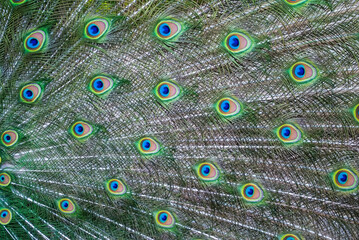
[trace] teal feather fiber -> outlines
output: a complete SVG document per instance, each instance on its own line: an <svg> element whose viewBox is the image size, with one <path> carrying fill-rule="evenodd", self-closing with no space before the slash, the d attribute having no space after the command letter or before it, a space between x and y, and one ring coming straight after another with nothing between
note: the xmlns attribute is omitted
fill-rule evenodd
<svg viewBox="0 0 359 240"><path fill-rule="evenodd" d="M281 239L286 240L307 239L359 239L359 200L358 189L359 167L358 147L359 125L359 3L355 0L199 0L75 0L1 0L0 11L0 239Z"/></svg>

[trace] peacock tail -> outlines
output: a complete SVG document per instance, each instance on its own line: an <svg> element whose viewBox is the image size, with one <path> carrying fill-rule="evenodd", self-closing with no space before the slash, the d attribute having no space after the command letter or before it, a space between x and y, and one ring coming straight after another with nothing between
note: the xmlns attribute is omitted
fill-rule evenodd
<svg viewBox="0 0 359 240"><path fill-rule="evenodd" d="M355 0L197 0L76 0L1 0L0 5L0 221L0 239L268 239L291 240L327 239L350 240L359 239L359 147L359 57L359 2Z"/></svg>

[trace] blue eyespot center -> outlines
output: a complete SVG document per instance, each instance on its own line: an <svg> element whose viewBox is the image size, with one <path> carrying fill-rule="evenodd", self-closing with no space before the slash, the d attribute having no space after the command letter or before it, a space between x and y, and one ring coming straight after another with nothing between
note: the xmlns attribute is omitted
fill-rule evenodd
<svg viewBox="0 0 359 240"><path fill-rule="evenodd" d="M221 105L221 110L224 112L228 112L230 108L230 102L227 100L226 100L222 102Z"/></svg>
<svg viewBox="0 0 359 240"><path fill-rule="evenodd" d="M248 197L252 197L254 193L254 189L251 185L250 187L247 187L246 190L246 194Z"/></svg>
<svg viewBox="0 0 359 240"><path fill-rule="evenodd" d="M0 180L2 183L5 179L5 177L3 176L2 177L1 175Z"/></svg>
<svg viewBox="0 0 359 240"><path fill-rule="evenodd" d="M283 138L288 139L290 137L291 131L289 127L284 127L286 128L283 128L281 133Z"/></svg>
<svg viewBox="0 0 359 240"><path fill-rule="evenodd" d="M167 23L164 23L159 26L159 31L161 35L165 36L169 36L171 32L171 29Z"/></svg>
<svg viewBox="0 0 359 240"><path fill-rule="evenodd" d="M84 128L83 128L82 124L77 124L75 127L75 132L78 134L82 134L84 132Z"/></svg>
<svg viewBox="0 0 359 240"><path fill-rule="evenodd" d="M168 85L162 85L160 88L160 92L162 96L167 97L169 94L169 89Z"/></svg>
<svg viewBox="0 0 359 240"><path fill-rule="evenodd" d="M5 210L1 215L2 218L5 218L8 214Z"/></svg>
<svg viewBox="0 0 359 240"><path fill-rule="evenodd" d="M63 209L67 209L69 206L69 202L67 201L63 201L61 205Z"/></svg>
<svg viewBox="0 0 359 240"><path fill-rule="evenodd" d="M292 237L288 237L287 240L296 240Z"/></svg>
<svg viewBox="0 0 359 240"><path fill-rule="evenodd" d="M23 92L23 96L27 99L31 99L33 96L33 92L31 90L27 89Z"/></svg>
<svg viewBox="0 0 359 240"><path fill-rule="evenodd" d="M305 69L303 65L300 65L296 66L295 70L295 74L296 76L301 78L304 77L305 73Z"/></svg>
<svg viewBox="0 0 359 240"><path fill-rule="evenodd" d="M27 40L27 44L29 48L36 48L38 47L40 43L39 43L38 39L32 37Z"/></svg>
<svg viewBox="0 0 359 240"><path fill-rule="evenodd" d="M341 184L345 184L347 182L348 178L348 174L344 172L340 173L338 177L340 185Z"/></svg>
<svg viewBox="0 0 359 240"><path fill-rule="evenodd" d="M142 148L145 150L149 150L151 146L151 144L149 140L144 140L142 143Z"/></svg>
<svg viewBox="0 0 359 240"><path fill-rule="evenodd" d="M9 134L5 134L4 138L5 142L9 143L11 140L11 136Z"/></svg>
<svg viewBox="0 0 359 240"><path fill-rule="evenodd" d="M104 84L102 80L100 79L96 79L94 83L94 88L97 90L102 90L104 86Z"/></svg>
<svg viewBox="0 0 359 240"><path fill-rule="evenodd" d="M118 184L117 182L112 182L111 185L111 190L116 191L117 190L119 185Z"/></svg>
<svg viewBox="0 0 359 240"><path fill-rule="evenodd" d="M88 30L89 34L93 36L97 36L99 34L100 30L98 26L94 24L91 24L88 28Z"/></svg>
<svg viewBox="0 0 359 240"><path fill-rule="evenodd" d="M167 222L166 221L168 217L168 214L166 213L161 213L159 219L161 223Z"/></svg>
<svg viewBox="0 0 359 240"><path fill-rule="evenodd" d="M210 172L210 166L206 165L204 165L201 170L201 172L204 176L208 176Z"/></svg>
<svg viewBox="0 0 359 240"><path fill-rule="evenodd" d="M240 45L240 42L238 37L236 36L232 36L230 37L228 43L229 41L229 46L233 49L238 49Z"/></svg>

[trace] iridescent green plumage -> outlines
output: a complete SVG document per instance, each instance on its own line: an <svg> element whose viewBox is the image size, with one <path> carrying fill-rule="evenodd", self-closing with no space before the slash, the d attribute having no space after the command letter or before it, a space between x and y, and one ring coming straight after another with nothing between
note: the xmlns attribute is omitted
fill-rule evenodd
<svg viewBox="0 0 359 240"><path fill-rule="evenodd" d="M359 5L356 1L338 0L226 0L222 1L124 0L1 0L0 5L0 135L0 239L272 239L289 240L322 239L359 239L358 151L359 117L358 77L359 35Z"/></svg>

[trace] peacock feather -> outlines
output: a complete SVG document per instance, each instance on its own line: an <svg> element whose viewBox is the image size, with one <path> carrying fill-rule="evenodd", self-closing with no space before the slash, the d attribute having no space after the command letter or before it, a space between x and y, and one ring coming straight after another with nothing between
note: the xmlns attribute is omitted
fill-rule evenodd
<svg viewBox="0 0 359 240"><path fill-rule="evenodd" d="M359 240L359 2L354 0L76 0L0 0L0 239L202 239Z"/></svg>

